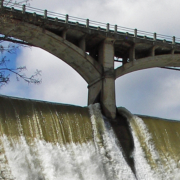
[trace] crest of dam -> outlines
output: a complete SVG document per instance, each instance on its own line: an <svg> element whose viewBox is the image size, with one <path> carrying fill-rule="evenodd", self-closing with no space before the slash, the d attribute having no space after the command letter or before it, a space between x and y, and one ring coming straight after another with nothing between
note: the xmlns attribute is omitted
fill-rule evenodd
<svg viewBox="0 0 180 180"><path fill-rule="evenodd" d="M117 118L111 121L102 115L100 105L96 104L85 107L81 107L70 105L9 97L5 96L0 96L0 179L15 180L105 180L180 180L180 122L145 116L139 116L131 114L126 108L117 108Z"/></svg>

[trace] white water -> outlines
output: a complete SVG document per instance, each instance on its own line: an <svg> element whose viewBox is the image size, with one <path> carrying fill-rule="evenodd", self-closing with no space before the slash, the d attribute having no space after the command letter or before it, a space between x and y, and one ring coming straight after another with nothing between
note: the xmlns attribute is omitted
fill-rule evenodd
<svg viewBox="0 0 180 180"><path fill-rule="evenodd" d="M98 105L94 105L89 107L91 118L93 133L93 137L94 141L89 141L88 143L76 144L73 143L64 145L58 143L56 144L46 142L37 138L27 142L24 136L16 137L8 137L3 135L0 140L1 145L0 150L1 155L0 158L0 168L1 172L0 177L5 177L5 179L30 180L105 180L134 180L136 179L124 158L120 147L112 129L106 121L104 122ZM169 170L167 167L159 163L159 155L156 151L150 135L147 128L144 123L140 118L133 116L127 118L129 118L135 145L134 154L136 174L138 180L159 180L180 179L179 173L179 169L175 168L173 160L169 165L174 168ZM142 146L146 146L151 153L152 158L157 164L157 168L153 169L149 164L142 149ZM133 121L138 125L144 137L144 144L140 143L134 130Z"/></svg>
<svg viewBox="0 0 180 180"><path fill-rule="evenodd" d="M133 128L131 120L129 120L131 125L134 142L135 146L134 151L134 158L136 173L137 178L141 180L145 179L146 180L179 180L180 178L180 170L174 160L170 158L168 159L166 164L162 163L159 153L156 149L151 135L148 131L148 130L145 124L142 120L142 119L136 116L133 116L133 120L140 130L141 134L144 138L144 141L140 143L137 137L137 135ZM152 163L152 160L156 167L151 167L147 160L146 156L142 149L143 145L145 149L146 148L149 153L151 157L151 161Z"/></svg>

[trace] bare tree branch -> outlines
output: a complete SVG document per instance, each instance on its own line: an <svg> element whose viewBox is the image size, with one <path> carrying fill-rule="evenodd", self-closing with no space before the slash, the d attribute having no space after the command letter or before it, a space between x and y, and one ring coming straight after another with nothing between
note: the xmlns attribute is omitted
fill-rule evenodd
<svg viewBox="0 0 180 180"><path fill-rule="evenodd" d="M10 79L9 78L10 74L9 74L5 76L5 71L11 72L11 73L15 74L18 81L19 81L19 77L20 78L27 82L28 83L39 84L41 83L41 79L36 79L36 75L37 76L41 75L41 71L40 70L36 70L36 72L32 75L29 77L28 78L25 74L21 74L22 71L25 70L26 70L26 66L22 66L24 67L19 67L16 69L4 68L0 68L0 83L3 82L8 83Z"/></svg>
<svg viewBox="0 0 180 180"><path fill-rule="evenodd" d="M36 84L37 84L41 83L41 79L37 78L42 75L40 70L36 70L34 74L28 77L26 75L24 72L26 70L26 66L22 66L17 68L12 68L8 66L8 64L10 61L11 60L7 58L8 55L6 54L15 54L19 48L20 49L22 47L28 47L33 46L29 43L12 37L7 37L9 36L0 34L0 52L1 56L0 61L0 87L1 87L9 82L11 74L17 75L16 76L16 78L18 82L21 78L22 79L29 84L31 83ZM30 2L30 0L23 0L19 1L13 0L9 0L4 3L6 3L5 6L11 3L18 4L26 4ZM4 42L10 42L5 46ZM3 23L1 23L1 26L3 26Z"/></svg>
<svg viewBox="0 0 180 180"><path fill-rule="evenodd" d="M40 70L36 70L34 74L29 77L27 77L25 73L22 72L26 70L26 66L22 66L14 69L15 68L9 68L7 65L7 63L11 60L7 60L5 55L4 57L3 55L3 57L0 62L0 87L1 87L6 84L10 81L10 76L11 74L15 74L16 76L17 81L20 81L18 80L22 79L29 84L40 84L42 80L37 77L41 76L41 72Z"/></svg>
<svg viewBox="0 0 180 180"><path fill-rule="evenodd" d="M25 4L26 5L30 5L30 1L33 1L31 0L20 0L22 1L18 0L10 0L6 1L6 4L4 5L7 5L11 3L13 3L17 5Z"/></svg>

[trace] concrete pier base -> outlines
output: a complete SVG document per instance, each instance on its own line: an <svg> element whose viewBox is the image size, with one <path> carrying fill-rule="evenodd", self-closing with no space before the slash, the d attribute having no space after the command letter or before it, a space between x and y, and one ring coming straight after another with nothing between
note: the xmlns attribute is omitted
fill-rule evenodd
<svg viewBox="0 0 180 180"><path fill-rule="evenodd" d="M111 118L109 119L114 119L116 116L116 106L115 101L116 103L115 96L115 83L114 78L105 78L103 81L102 85L103 87L102 86L101 100L102 110L106 117Z"/></svg>

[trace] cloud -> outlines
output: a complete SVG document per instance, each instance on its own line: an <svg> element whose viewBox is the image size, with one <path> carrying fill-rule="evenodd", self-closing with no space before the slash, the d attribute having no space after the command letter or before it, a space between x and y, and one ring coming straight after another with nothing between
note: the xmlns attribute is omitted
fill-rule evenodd
<svg viewBox="0 0 180 180"><path fill-rule="evenodd" d="M180 82L179 77L180 75L178 71L165 70L158 68L152 68L154 69L143 70L126 75L119 78L116 83L116 88L117 106L123 106L127 108L134 113L139 114L144 114L154 116L169 118L180 119L180 113L179 109L180 105L179 98L180 100Z"/></svg>

